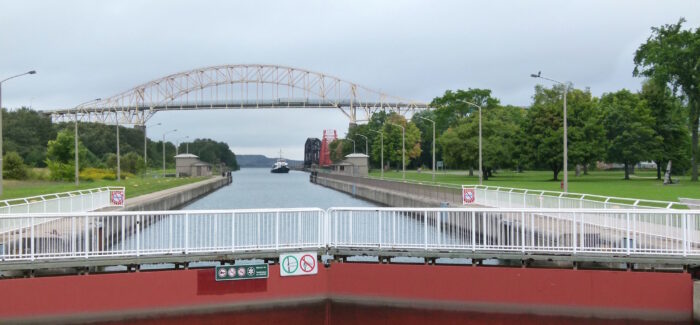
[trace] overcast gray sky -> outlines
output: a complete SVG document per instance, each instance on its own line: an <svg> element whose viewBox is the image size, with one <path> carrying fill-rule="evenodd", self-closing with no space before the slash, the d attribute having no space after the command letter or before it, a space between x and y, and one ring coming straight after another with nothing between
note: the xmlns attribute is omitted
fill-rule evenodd
<svg viewBox="0 0 700 325"><path fill-rule="evenodd" d="M105 98L143 83L172 73L219 64L259 63L287 65L325 73L397 96L428 102L449 88L488 88L505 104L529 105L535 84L528 74L541 70L549 77L573 82L576 87L590 87L595 95L624 88L638 90L641 79L632 77L634 51L650 34L650 27L675 22L682 16L688 20L685 26L696 28L700 25L700 1L608 1L214 1L0 1L0 79L32 69L39 71L36 75L16 79L3 84L3 107L31 106L36 109L67 108L96 97ZM165 126L150 129L149 134L157 140L165 130L179 129L177 137L205 137L227 142L236 154L259 153L274 157L281 148L289 158L302 159L304 142L307 137L321 137L323 129L337 129L341 135L347 131L348 119L339 111L268 110L160 112L150 120Z"/></svg>

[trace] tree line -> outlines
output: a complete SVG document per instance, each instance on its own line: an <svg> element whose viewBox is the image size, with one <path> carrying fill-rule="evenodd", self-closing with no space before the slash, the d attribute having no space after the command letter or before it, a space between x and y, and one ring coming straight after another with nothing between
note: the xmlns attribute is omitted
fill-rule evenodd
<svg viewBox="0 0 700 325"><path fill-rule="evenodd" d="M49 116L27 108L23 108L11 111L2 110L3 124L5 167L2 172L6 178L23 179L30 176L27 167L49 168L52 180L74 180L74 161L75 153L74 122L52 124ZM96 123L79 122L79 166L81 171L85 169L99 169L116 170L116 126ZM146 168L161 168L163 163L163 141L146 140L147 164L144 160L144 133L142 129L119 126L120 158L121 171L138 175ZM168 168L173 168L176 151L183 153L188 149L190 153L198 155L200 160L216 165L222 163L235 171L239 168L234 154L226 143L207 139L197 139L191 142L180 143L178 148L171 142L165 141L165 161Z"/></svg>
<svg viewBox="0 0 700 325"><path fill-rule="evenodd" d="M641 90L635 92L624 89L594 97L588 89L578 89L574 85L536 86L531 105L527 108L501 104L489 89L448 90L430 103L434 109L418 112L409 120L397 114L381 112L373 115L368 123L351 127L345 137L356 142L358 152L364 152L364 139L357 134L367 136L372 166L379 167L381 133L384 138L384 167L401 168L401 128L393 125L398 124L406 129L406 163L409 168L430 167L432 163L433 120L436 128L436 159L453 169L468 169L471 174L478 165L478 108L465 102L477 104L482 110L482 132L483 174L486 179L497 169L529 169L550 170L555 181L563 169L563 95L567 86L568 167L579 166L584 174L599 161L623 164L627 180L634 165L643 161L654 161L657 166L657 177L661 178L661 169L671 160L674 174L691 174L692 181L697 181L698 123L700 113L700 29L683 29L684 18L676 23L652 28L652 34L637 50L634 57L635 68L632 74L644 78ZM340 140L331 143L331 158L336 162L353 150L352 142Z"/></svg>

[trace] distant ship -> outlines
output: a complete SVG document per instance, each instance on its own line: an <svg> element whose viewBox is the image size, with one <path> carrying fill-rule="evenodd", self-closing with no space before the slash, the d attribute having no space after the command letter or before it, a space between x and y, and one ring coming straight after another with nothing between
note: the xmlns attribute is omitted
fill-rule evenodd
<svg viewBox="0 0 700 325"><path fill-rule="evenodd" d="M288 173L290 169L289 170L288 164L282 157L282 153L280 149L280 158L278 158L276 162L273 166L271 170L271 173Z"/></svg>

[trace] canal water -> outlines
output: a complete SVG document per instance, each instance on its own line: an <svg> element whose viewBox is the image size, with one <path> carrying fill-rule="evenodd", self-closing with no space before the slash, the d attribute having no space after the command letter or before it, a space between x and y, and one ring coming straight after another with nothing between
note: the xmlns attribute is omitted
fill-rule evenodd
<svg viewBox="0 0 700 325"><path fill-rule="evenodd" d="M233 183L214 192L182 208L188 210L243 209L268 208L295 208L312 207L326 209L333 207L367 207L378 206L373 203L355 198L347 194L313 184L309 180L309 173L291 170L288 174L272 174L268 168L245 168L233 173Z"/></svg>

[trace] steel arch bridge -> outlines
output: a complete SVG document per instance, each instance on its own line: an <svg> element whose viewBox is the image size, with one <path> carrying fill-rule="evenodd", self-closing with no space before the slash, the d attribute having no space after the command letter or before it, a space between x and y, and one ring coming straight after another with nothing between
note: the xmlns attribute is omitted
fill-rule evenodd
<svg viewBox="0 0 700 325"><path fill-rule="evenodd" d="M400 98L325 74L287 66L254 64L212 66L178 73L148 82L108 98L80 105L74 108L46 111L51 117L53 122L64 122L78 120L110 124L129 124L144 125L156 112L178 110L291 108L338 109L349 118L351 123L366 121L375 111L386 110L403 114L420 109L428 108L428 104ZM358 110L363 116L358 119Z"/></svg>

